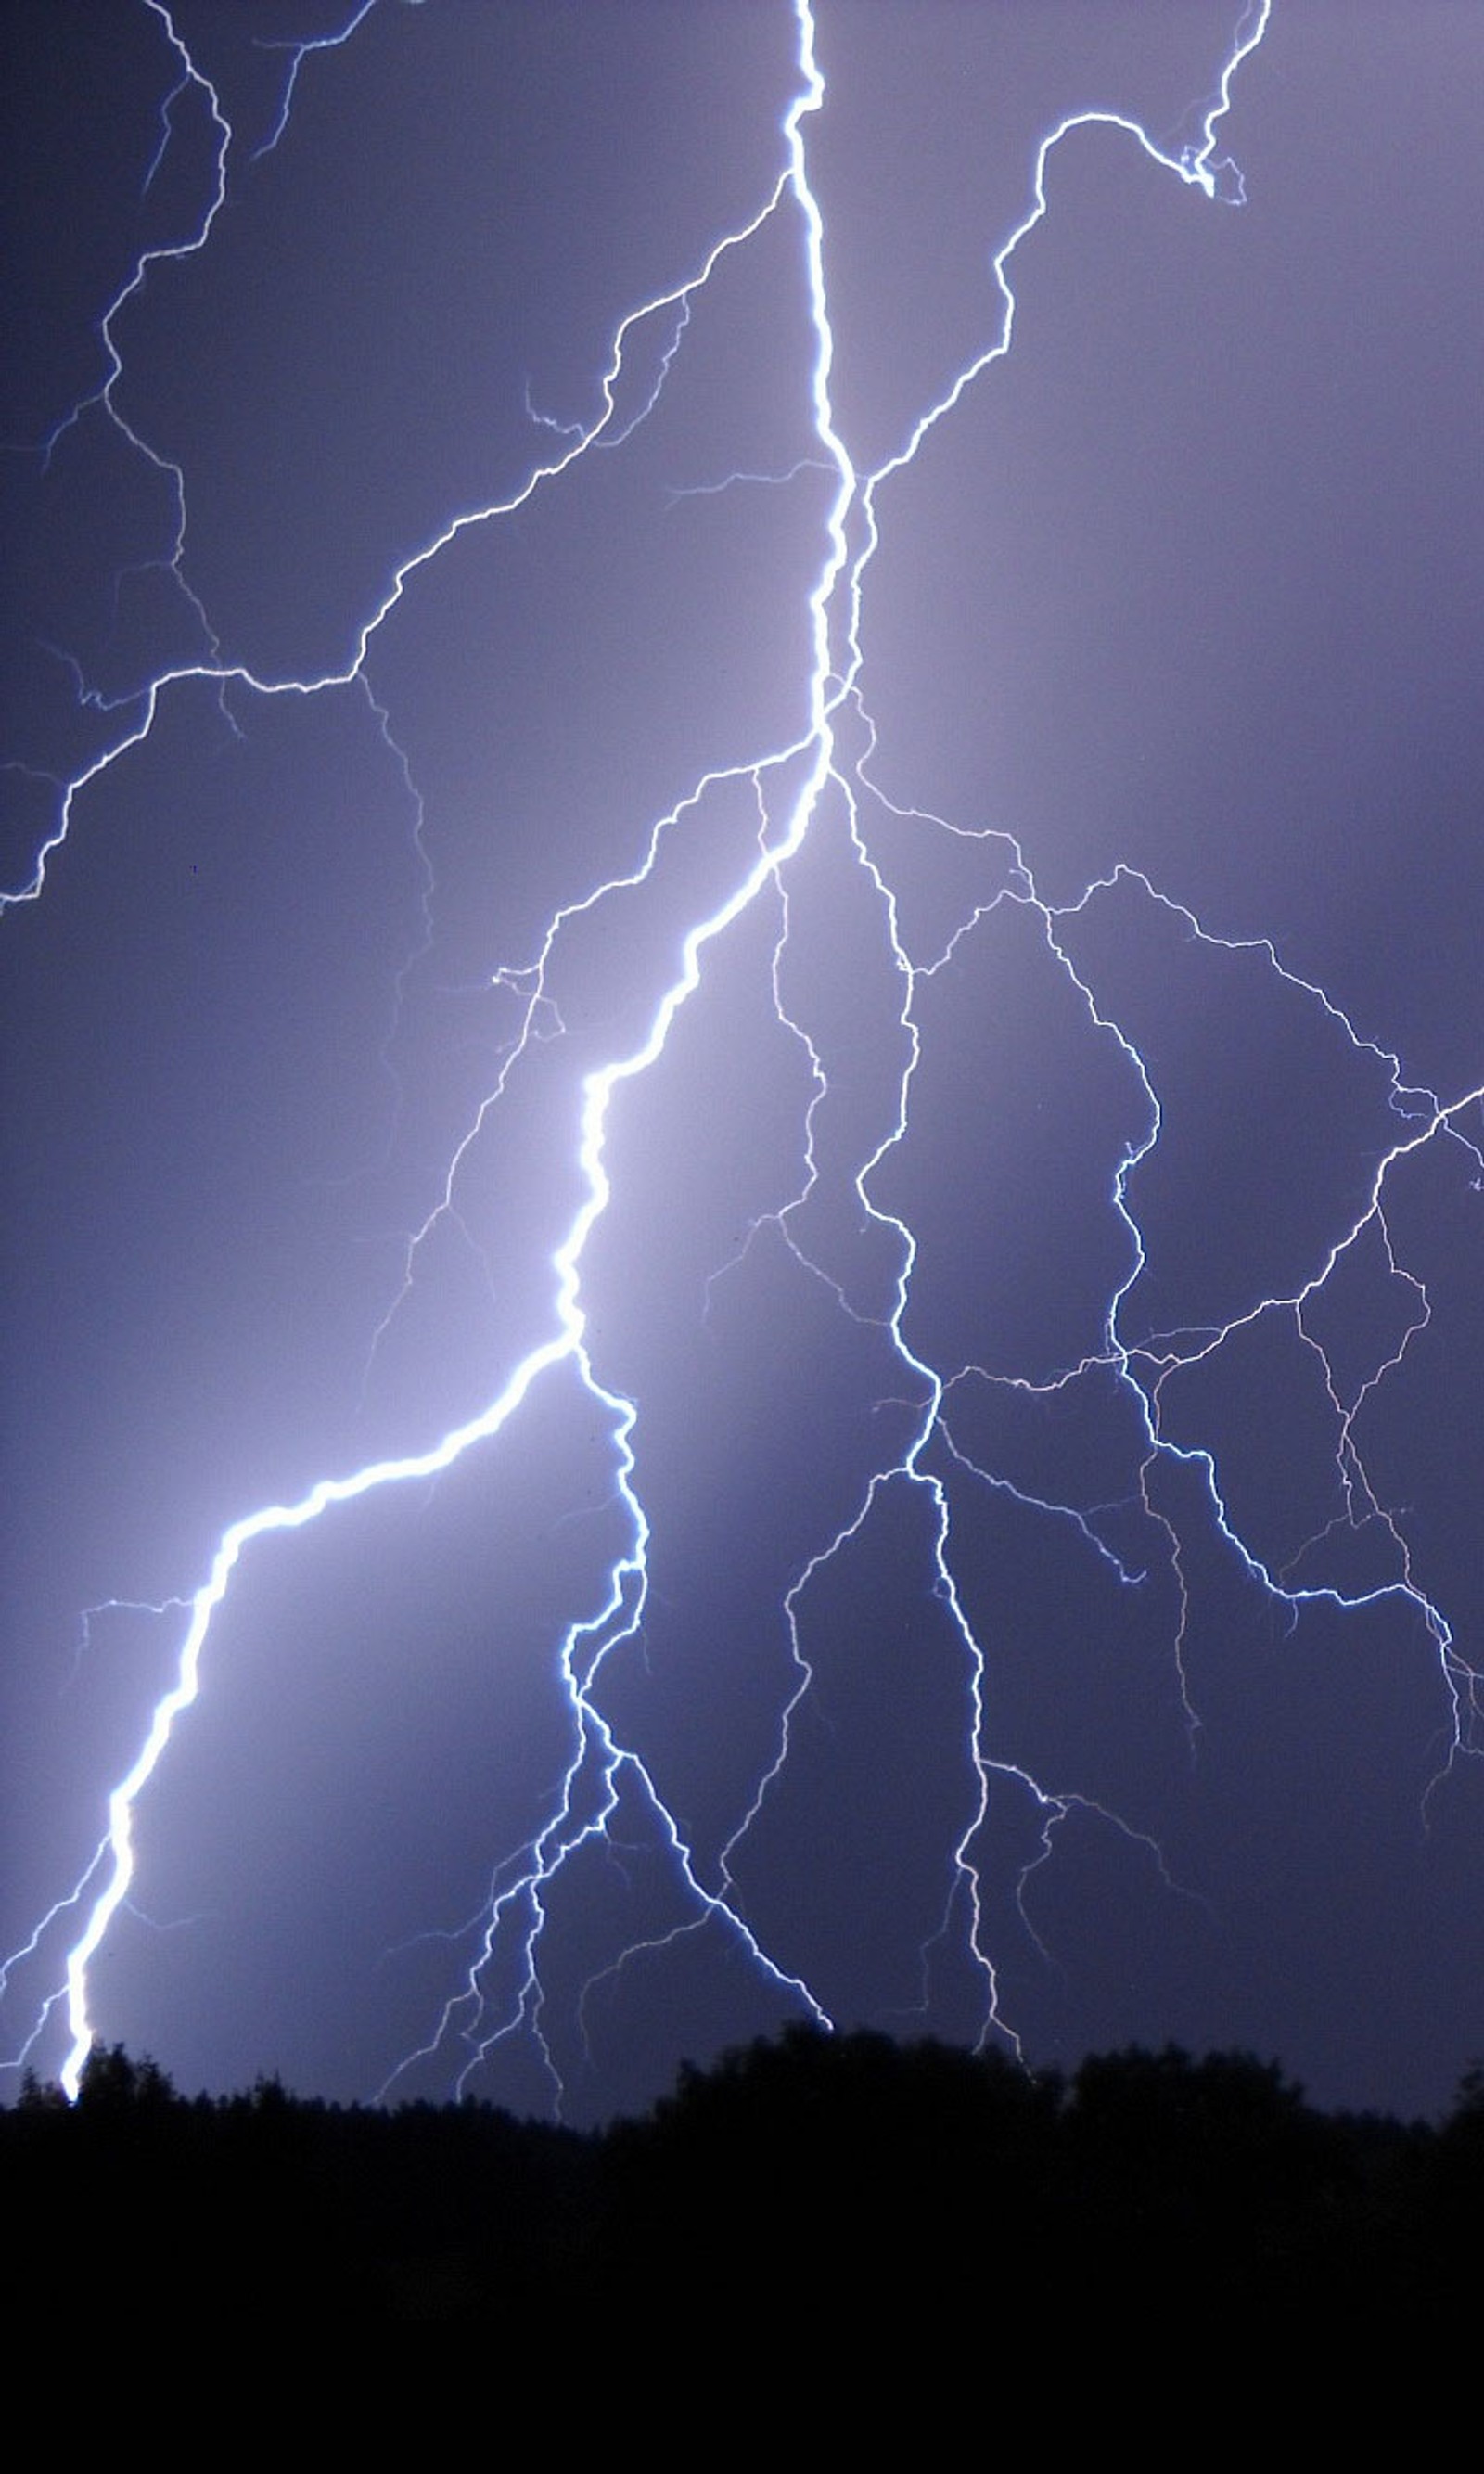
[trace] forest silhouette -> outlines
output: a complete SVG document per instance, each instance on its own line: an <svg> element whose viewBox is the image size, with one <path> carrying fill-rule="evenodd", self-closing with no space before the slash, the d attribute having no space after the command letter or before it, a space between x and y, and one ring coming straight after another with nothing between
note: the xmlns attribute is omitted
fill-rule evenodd
<svg viewBox="0 0 1484 2474"><path fill-rule="evenodd" d="M826 2323L888 2337L899 2358L981 2333L1042 2341L1051 2313L1063 2337L1095 2328L1101 2341L1199 2331L1245 2338L1438 2330L1477 2298L1484 2212L1484 2072L1471 2072L1442 2124L1317 2111L1279 2070L1250 2055L1132 2050L1087 2058L1069 2078L933 2043L797 2029L694 2069L645 2117L581 2133L470 2102L383 2110L296 2098L272 2079L240 2096L182 2098L154 2062L95 2048L74 2104L31 2075L0 2123L9 2256L25 2293L57 2292L87 2262L91 2286L110 2268L119 2314L195 2327L207 2316L297 2325L447 2318L518 2333L579 2327L621 2346L642 2333L780 2342Z"/></svg>

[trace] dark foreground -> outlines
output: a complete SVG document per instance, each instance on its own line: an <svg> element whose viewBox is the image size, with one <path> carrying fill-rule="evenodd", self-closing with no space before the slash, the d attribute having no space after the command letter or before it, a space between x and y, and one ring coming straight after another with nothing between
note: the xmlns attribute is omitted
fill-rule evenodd
<svg viewBox="0 0 1484 2474"><path fill-rule="evenodd" d="M1132 2051L1087 2060L1071 2080L1029 2078L1006 2063L935 2046L797 2032L694 2072L648 2118L584 2136L473 2105L383 2112L296 2100L272 2082L231 2099L182 2098L152 2065L100 2050L74 2108L34 2082L0 2122L10 2308L81 2309L169 2328L251 2321L291 2327L445 2317L513 2335L585 2331L584 2341L764 2345L768 2358L819 2346L830 2328L910 2351L985 2341L1046 2343L1067 2362L1081 2334L1161 2348L1175 2337L1336 2345L1351 2365L1369 2333L1436 2341L1484 2301L1484 2080L1474 2072L1442 2127L1317 2113L1274 2067L1248 2057Z"/></svg>

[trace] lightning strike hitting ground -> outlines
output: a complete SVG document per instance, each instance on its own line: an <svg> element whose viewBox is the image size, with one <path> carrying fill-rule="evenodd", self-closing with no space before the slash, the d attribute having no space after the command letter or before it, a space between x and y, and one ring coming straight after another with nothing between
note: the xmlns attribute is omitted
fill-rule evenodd
<svg viewBox="0 0 1484 2474"><path fill-rule="evenodd" d="M1367 1436L1434 1322L1407 1236L1416 1169L1447 1152L1484 1189L1483 1082L1434 1092L1267 935L1231 932L1133 862L1090 871L1073 893L1021 833L937 814L901 797L874 688L873 602L901 489L1006 371L1033 255L1080 149L1111 147L1224 215L1247 195L1222 137L1243 69L1270 34L1271 0L1244 12L1198 106L1173 136L1099 101L1054 118L1026 161L1022 206L1005 233L984 232L980 339L916 404L888 451L864 455L839 390L861 385L837 325L824 149L853 18L795 0L791 85L771 179L752 209L614 326L587 421L567 421L528 376L524 410L541 447L514 487L454 512L394 567L341 659L304 674L241 657L194 572L187 465L127 408L129 318L165 268L209 258L231 221L236 182L292 146L308 84L330 77L395 0L366 0L336 29L280 45L281 87L251 147L167 0L141 0L176 63L144 191L169 175L188 110L209 173L186 236L143 248L97 326L105 374L30 450L46 470L89 424L156 476L172 513L155 560L199 628L200 649L106 691L65 646L80 707L102 726L8 894L12 936L88 869L96 795L204 690L240 740L276 702L357 698L411 821L412 921L377 1052L399 1133L409 1116L396 1063L399 1029L440 934L435 804L378 657L437 575L641 442L682 382L703 307L760 253L788 241L808 326L807 441L756 470L723 460L668 490L660 522L746 495L808 512L792 708L773 744L728 740L654 822L613 818L618 865L569 885L525 950L484 955L480 999L505 1007L495 1068L398 1242L399 1270L361 1336L361 1402L452 1249L505 1314L506 1260L483 1224L480 1161L510 1112L542 1105L565 1129L518 1326L481 1407L439 1429L404 1413L401 1444L231 1520L195 1592L152 1608L184 1631L85 1867L0 1969L12 2064L40 2062L73 2093L94 2038L116 2032L106 1972L120 1918L153 1911L139 1834L160 1786L192 1760L186 1714L211 1702L223 1614L247 1575L278 1558L290 1592L301 1535L379 1496L431 1503L459 1464L523 1453L535 1416L579 1413L604 1483L580 1517L605 1523L605 1557L576 1563L544 1657L563 1715L526 1826L483 1846L484 1896L453 1924L436 1904L382 1954L437 1968L424 2021L364 2092L485 2091L505 2048L523 2050L558 2111L574 2073L602 2087L602 2018L628 1986L706 1948L759 1995L759 2018L849 2024L860 2000L829 1958L806 1872L772 1879L762 1842L797 1835L830 1714L819 1652L873 1557L883 1632L913 1628L958 1738L920 1795L937 1831L937 1874L914 1854L915 1960L889 2018L1038 2055L1022 2021L1027 1977L1060 1963L1045 1894L1070 1841L1094 1844L1164 1910L1208 1921L1219 1908L1138 1791L1094 1792L1076 1748L1048 1757L997 1645L991 1572L1002 1514L1117 1601L1157 1604L1162 1681L1196 1787L1211 1726L1191 1637L1215 1567L1260 1595L1284 1641L1316 1608L1356 1624L1385 1613L1427 1645L1435 1722L1420 1809L1476 1749L1481 1687ZM742 1087L791 1093L791 1170L705 1264L697 1329L753 1304L759 1351L793 1347L765 1303L773 1289L849 1363L870 1433L777 1547L773 1639L737 1784L713 1796L643 1714L674 1555L655 1497L672 1498L633 1344L613 1341L614 1248L680 1208L658 1182L644 1197L634 1109L667 1076L702 994L743 968L767 990L769 1048ZM1048 1049L1083 1060L1054 1105L1072 1127L1080 1083L1097 1091L1083 1176L1100 1269L1068 1279L1062 1347L972 1333L943 1279L926 1130L956 1104L940 1074L965 980L984 971L1030 993ZM1127 959L1135 928L1173 984L1198 966L1325 1062L1364 1128L1324 1206L1259 1286L1172 1275L1160 1164L1182 1061L1156 1027L1159 989ZM1296 1385L1327 1471L1286 1536L1268 1515L1216 1378L1261 1393L1271 1351ZM619 997L583 1014L583 972L606 936L637 955ZM854 941L849 995L820 967L827 932ZM888 1731L872 1766L914 1760ZM1074 1440L1059 1469L1046 1420ZM776 1442L793 1465L784 1398Z"/></svg>

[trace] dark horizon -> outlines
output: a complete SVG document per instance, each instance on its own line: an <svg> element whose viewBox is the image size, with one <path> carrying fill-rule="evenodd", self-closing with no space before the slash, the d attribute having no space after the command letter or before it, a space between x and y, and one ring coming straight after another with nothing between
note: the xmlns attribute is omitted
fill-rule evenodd
<svg viewBox="0 0 1484 2474"><path fill-rule="evenodd" d="M115 2310L142 2294L179 2325L220 2319L482 2319L539 2349L583 2329L583 2364L620 2338L651 2337L659 2309L668 2340L725 2332L727 2344L777 2330L779 2259L806 2259L810 2286L854 2339L879 2324L890 2367L919 2372L977 2332L1044 2341L1050 2293L1058 2336L1096 2348L1204 2332L1222 2347L1299 2337L1309 2376L1366 2334L1435 2352L1440 2329L1460 2323L1473 2287L1484 2119L1477 2074L1443 2126L1317 2113L1277 2069L1247 2056L1132 2051L1087 2056L1071 2080L1034 2085L1001 2055L796 2026L682 2076L647 2115L582 2134L475 2103L377 2110L297 2100L273 2082L229 2098L182 2098L158 2071L101 2049L88 2063L75 2105L32 2084L0 2118L0 2163L30 2292L64 2274L81 2248L130 2237ZM860 2383L831 2380L836 2418ZM1251 2355L1271 2373L1276 2354L1264 2341Z"/></svg>

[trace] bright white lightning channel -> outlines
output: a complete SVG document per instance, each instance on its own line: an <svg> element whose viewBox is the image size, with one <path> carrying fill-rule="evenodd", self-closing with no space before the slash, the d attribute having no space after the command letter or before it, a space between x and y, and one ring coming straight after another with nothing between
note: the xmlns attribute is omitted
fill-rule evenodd
<svg viewBox="0 0 1484 2474"><path fill-rule="evenodd" d="M522 1030L495 1087L451 1158L438 1207L408 1246L406 1279L431 1222L452 1205L453 1183L466 1153L541 1030L548 966L567 922L650 875L662 842L716 781L751 780L762 816L755 857L727 898L684 934L676 972L637 1049L586 1076L575 1140L584 1199L551 1258L551 1324L482 1411L427 1448L319 1481L298 1502L266 1506L229 1526L193 1599L174 1683L157 1706L136 1758L109 1797L108 1829L80 1882L38 1925L25 1956L62 1912L85 1908L85 1926L67 1958L64 1992L70 2041L62 2082L74 2094L92 2041L88 1973L134 1877L134 1815L182 1713L200 1693L211 1624L245 1550L385 1487L436 1478L475 1444L499 1435L533 1390L559 1366L573 1367L607 1423L629 1537L598 1609L570 1628L557 1659L572 1719L572 1752L545 1827L518 1860L497 1872L473 1965L416 2060L456 2032L475 2065L519 2024L532 2031L561 2090L541 2028L538 1959L546 1885L613 1813L620 1768L636 1778L667 1841L697 1920L719 1919L771 1981L827 2025L818 1996L758 1941L736 1895L730 1865L789 1759L791 1722L813 1681L797 1616L808 1587L863 1527L889 1479L919 1487L931 1502L938 1589L963 1644L976 1799L953 1853L951 1901L967 1900L967 1945L985 1983L985 2033L1015 2034L1002 2015L972 1849L996 1779L1013 1779L1040 1814L1038 1849L1020 1882L1047 1857L1061 1820L1090 1809L1162 1862L1152 1840L1071 1789L1053 1789L986 1751L985 1661L954 1579L947 1492L923 1457L936 1437L961 1467L992 1484L952 1436L953 1390L976 1369L937 1370L912 1351L903 1331L916 1249L912 1229L871 1203L869 1177L908 1128L912 1081L921 1050L915 999L941 961L912 963L898 933L895 898L855 832L855 791L882 798L863 760L840 766L835 724L847 701L860 715L861 621L866 571L879 542L880 497L975 382L1011 349L1016 307L1009 274L1016 253L1048 213L1051 160L1064 141L1092 125L1118 129L1158 167L1216 203L1240 204L1241 177L1216 147L1237 71L1265 36L1272 0L1255 0L1240 20L1193 142L1172 152L1134 120L1106 109L1069 113L1035 147L1026 212L987 262L1000 305L993 333L876 471L859 473L834 423L826 227L810 179L807 131L827 101L811 0L794 0L798 89L782 124L783 169L752 219L716 242L688 280L632 309L617 327L599 381L601 412L585 429L531 416L554 446L509 498L458 515L398 570L343 669L308 680L265 677L212 658L156 676L114 744L64 789L59 823L19 900L36 899L83 789L154 729L162 697L183 681L237 682L260 695L308 695L361 679L374 638L415 576L464 531L512 514L598 445L617 446L654 409L682 341L690 307L722 259L786 212L798 218L815 350L811 390L816 462L835 477L820 564L809 598L808 722L792 742L703 780L652 828L639 867L604 882L554 913L534 961L496 974L524 994ZM613 1099L660 1059L676 1017L701 982L705 955L788 869L831 786L844 798L858 855L876 886L897 979L907 1055L888 1129L853 1179L863 1212L893 1235L900 1262L887 1331L920 1412L908 1449L870 1476L848 1521L805 1563L784 1598L796 1681L779 1720L776 1749L707 1886L642 1758L616 1737L592 1697L603 1661L640 1627L647 1590L648 1520L633 1484L636 1402L607 1386L590 1358L580 1275L588 1244L611 1199L605 1146ZM1245 1547L1227 1515L1213 1456L1165 1440L1159 1408L1166 1382L1273 1306L1302 1320L1305 1305L1367 1226L1385 1230L1384 1187L1394 1164L1440 1134L1463 1141L1459 1121L1478 1092L1448 1104L1404 1086L1397 1058L1386 1056L1402 1134L1381 1159L1366 1207L1305 1286L1199 1340L1126 1346L1119 1313L1145 1262L1129 1182L1159 1138L1159 1104L1142 1058L1073 964L1064 928L1111 880L1058 910L1043 903L1018 848L1005 900L1038 912L1055 963L1072 982L1092 1024L1118 1041L1148 1102L1145 1131L1125 1150L1112 1200L1129 1236L1130 1269L1108 1301L1100 1365L1112 1370L1137 1399L1148 1447L1143 1479L1161 1454L1199 1466L1219 1528L1265 1589L1291 1606L1315 1595L1348 1606L1397 1593L1415 1605L1434 1640L1453 1711L1452 1749L1465 1745L1477 1689L1441 1615L1414 1582L1404 1540L1373 1495L1352 1439L1356 1402L1344 1411L1340 1457L1346 1492L1387 1521L1402 1561L1401 1579L1364 1597L1287 1586ZM208 107L216 137L214 196L193 238L169 255L206 247L226 192L231 134L215 91L191 60L161 0L146 0ZM101 325L109 367L100 400L134 447L171 476L179 518L172 564L180 576L184 546L184 477L126 427L112 401L121 367L111 325L152 261L143 258ZM665 314L677 322L645 402L620 429L616 394L637 330ZM515 2007L491 2022L479 1979L502 1933L514 1936L521 1961ZM786 898L773 981L780 1020L806 1046L815 1081L806 1131L806 1176L814 1177L813 1113L827 1086L821 1059L779 995L776 963L789 935ZM349 40L376 4L367 0L338 36L297 48L270 147L281 136L304 53ZM1048 1502L1036 1508L1072 1521L1124 1581L1135 1580L1084 1514ZM795 767L804 773L781 824L768 825L763 787ZM1269 946L1272 970L1334 1015L1354 1046L1380 1056L1318 988L1283 970ZM1168 1540L1181 1590L1180 1538L1144 1490L1145 1511ZM577 1781L596 1771L596 1811L578 1817ZM1426 1298L1417 1282L1418 1315L1395 1355L1426 1322ZM1196 937L1233 949L1183 911ZM1070 1384L1091 1359L1056 1379Z"/></svg>

